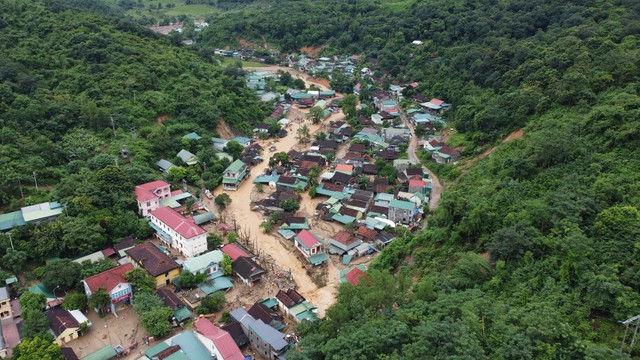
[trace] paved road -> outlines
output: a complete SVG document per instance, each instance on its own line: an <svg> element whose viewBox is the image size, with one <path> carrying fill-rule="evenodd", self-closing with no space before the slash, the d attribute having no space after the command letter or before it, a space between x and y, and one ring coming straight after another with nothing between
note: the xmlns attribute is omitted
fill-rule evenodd
<svg viewBox="0 0 640 360"><path fill-rule="evenodd" d="M432 183L432 188L430 194L430 198L429 207L431 210L435 209L439 206L441 195L443 188L438 178L430 169L423 165L423 169L427 170L430 176ZM409 160L417 163L421 163L419 158L417 157L416 152L418 148L417 139L413 125L409 122L404 112L405 111L401 111L401 117L404 122L409 128L411 132L411 140L407 149L408 156Z"/></svg>

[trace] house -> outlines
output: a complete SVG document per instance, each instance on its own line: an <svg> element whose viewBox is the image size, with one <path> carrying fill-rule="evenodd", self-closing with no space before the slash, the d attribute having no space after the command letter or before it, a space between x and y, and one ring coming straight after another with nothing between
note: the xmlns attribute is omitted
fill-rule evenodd
<svg viewBox="0 0 640 360"><path fill-rule="evenodd" d="M184 149L182 149L179 153L178 151L177 157L181 159L183 163L190 166L198 163L198 160L196 155Z"/></svg>
<svg viewBox="0 0 640 360"><path fill-rule="evenodd" d="M431 153L438 151L444 146L444 142L441 141L436 138L429 138L424 144L424 149Z"/></svg>
<svg viewBox="0 0 640 360"><path fill-rule="evenodd" d="M247 147L251 145L252 140L251 138L243 137L236 137L231 140L231 141L235 141L241 145L246 148Z"/></svg>
<svg viewBox="0 0 640 360"><path fill-rule="evenodd" d="M432 98L430 101L423 103L419 104L423 107L429 111L429 112L434 113L441 112L441 111L449 109L452 105L446 103L442 100L436 98Z"/></svg>
<svg viewBox="0 0 640 360"><path fill-rule="evenodd" d="M407 224L412 221L417 210L415 203L406 201L398 200L392 200L389 205L388 214L388 219L397 223L403 223Z"/></svg>
<svg viewBox="0 0 640 360"><path fill-rule="evenodd" d="M223 190L236 190L244 179L248 174L248 166L240 160L236 160L224 171L223 176Z"/></svg>
<svg viewBox="0 0 640 360"><path fill-rule="evenodd" d="M0 231L9 231L15 227L22 226L29 224L33 224L37 226L44 223L55 221L59 215L64 212L64 208L59 202L46 202L21 208L21 210L4 214L0 214Z"/></svg>
<svg viewBox="0 0 640 360"><path fill-rule="evenodd" d="M249 339L245 334L240 323L235 321L232 321L221 327L222 330L227 331L234 341L238 347L242 347L249 343Z"/></svg>
<svg viewBox="0 0 640 360"><path fill-rule="evenodd" d="M285 327L282 316L277 313L262 303L256 303L250 307L247 311L250 315L256 319L261 320L266 324L270 326L279 331Z"/></svg>
<svg viewBox="0 0 640 360"><path fill-rule="evenodd" d="M224 245L220 250L225 254L229 256L234 261L241 257L246 257L255 260L255 255L250 252L243 246L236 242Z"/></svg>
<svg viewBox="0 0 640 360"><path fill-rule="evenodd" d="M422 194L427 194L428 192L428 187L429 183L421 179L409 179L408 190L409 193L414 193L418 192Z"/></svg>
<svg viewBox="0 0 640 360"><path fill-rule="evenodd" d="M147 242L125 251L126 253L133 264L137 267L141 267L147 271L151 276L155 278L157 288L170 284L173 280L179 276L180 272L180 266L172 259L160 250L157 246L150 242Z"/></svg>
<svg viewBox="0 0 640 360"><path fill-rule="evenodd" d="M281 290L277 293L276 298L279 306L288 317L299 323L305 320L310 321L317 320L317 308L308 303L305 298L294 289L288 289L286 292Z"/></svg>
<svg viewBox="0 0 640 360"><path fill-rule="evenodd" d="M162 207L149 212L150 225L156 232L156 236L170 247L174 248L187 257L192 257L207 251L207 235L206 231L194 223L193 219L188 219L170 207Z"/></svg>
<svg viewBox="0 0 640 360"><path fill-rule="evenodd" d="M174 167L175 165L167 160L163 159L160 159L157 163L156 161L156 165L161 172L166 175L168 174L170 168Z"/></svg>
<svg viewBox="0 0 640 360"><path fill-rule="evenodd" d="M88 298L99 289L102 288L108 292L111 300L110 309L111 313L117 316L116 311L116 305L120 303L131 304L132 288L129 282L123 278L126 273L134 269L133 265L128 263L105 271L87 278L82 281L85 293Z"/></svg>
<svg viewBox="0 0 640 360"><path fill-rule="evenodd" d="M341 230L335 235L329 239L328 251L335 254L342 255L346 253L350 250L360 245L362 241L356 238L352 233L345 230Z"/></svg>
<svg viewBox="0 0 640 360"><path fill-rule="evenodd" d="M340 283L349 283L354 286L358 285L362 279L367 279L366 271L366 267L363 265L358 265L352 268L348 268L340 272Z"/></svg>
<svg viewBox="0 0 640 360"><path fill-rule="evenodd" d="M399 172L402 172L414 164L414 162L410 160L406 159L397 159L393 161L393 165L395 169Z"/></svg>
<svg viewBox="0 0 640 360"><path fill-rule="evenodd" d="M160 200L165 199L171 196L170 185L165 181L159 180L135 186L135 193L138 207L138 211L141 216L148 217L150 211L154 210L160 207Z"/></svg>
<svg viewBox="0 0 640 360"><path fill-rule="evenodd" d="M232 262L232 267L233 271L240 277L245 284L251 287L257 282L260 281L262 276L266 271L252 259L248 257L241 256Z"/></svg>
<svg viewBox="0 0 640 360"><path fill-rule="evenodd" d="M163 300L164 307L170 307L173 311L173 316L174 326L181 324L190 319L194 315L187 308L186 304L172 291L166 288L156 290L156 295Z"/></svg>
<svg viewBox="0 0 640 360"><path fill-rule="evenodd" d="M229 140L222 139L220 138L212 137L211 140L211 142L214 148L215 149L219 151L223 151L229 141Z"/></svg>
<svg viewBox="0 0 640 360"><path fill-rule="evenodd" d="M324 252L325 244L319 236L308 230L302 230L299 234L294 237L295 242L294 243L295 247L307 258L312 265L319 265L329 260L328 256Z"/></svg>
<svg viewBox="0 0 640 360"><path fill-rule="evenodd" d="M253 132L256 133L268 133L269 131L269 126L268 124L260 123L262 124L258 124L253 128Z"/></svg>
<svg viewBox="0 0 640 360"><path fill-rule="evenodd" d="M360 226L357 231L356 234L359 238L365 241L375 241L377 235L377 231L370 229L365 226Z"/></svg>
<svg viewBox="0 0 640 360"><path fill-rule="evenodd" d="M194 324L196 331L212 341L215 347L214 352L215 357L212 358L219 360L245 360L245 358L238 346L230 334L226 331L214 325L206 318L199 318Z"/></svg>
<svg viewBox="0 0 640 360"><path fill-rule="evenodd" d="M448 147L444 146L438 150L433 152L432 155L433 159L438 163L447 163L454 162L460 159L461 155L459 151L455 149Z"/></svg>
<svg viewBox="0 0 640 360"><path fill-rule="evenodd" d="M70 347L61 347L60 349L65 360L79 360L78 356L75 354L74 350ZM1 359L1 355L0 357Z"/></svg>
<svg viewBox="0 0 640 360"><path fill-rule="evenodd" d="M9 293L6 287L1 287L0 290L0 321L2 320L9 319L13 319L13 315L10 302L10 298Z"/></svg>
<svg viewBox="0 0 640 360"><path fill-rule="evenodd" d="M230 312L232 319L241 324L243 331L248 338L251 345L260 355L269 360L277 360L285 358L285 354L289 347L289 344L286 340L285 334L281 333L265 323L261 320L257 320L250 315L247 311L242 308L238 308Z"/></svg>
<svg viewBox="0 0 640 360"><path fill-rule="evenodd" d="M211 251L192 258L189 258L183 262L182 266L184 270L187 270L194 274L202 273L207 274L211 274L219 270L219 265L223 258L223 252L219 250L213 250Z"/></svg>
<svg viewBox="0 0 640 360"><path fill-rule="evenodd" d="M55 308L48 311L46 315L50 327L55 337L53 342L59 346L60 346L78 338L80 331L80 326L78 322L69 311L59 308Z"/></svg>
<svg viewBox="0 0 640 360"><path fill-rule="evenodd" d="M216 359L217 354L215 345L211 340L201 334L190 331L184 331L164 341L160 342L154 346L146 349L141 359L153 359L162 360L166 359L173 360L207 360Z"/></svg>
<svg viewBox="0 0 640 360"><path fill-rule="evenodd" d="M339 185L348 185L351 183L352 177L351 175L343 172L335 172L331 179L331 183Z"/></svg>
<svg viewBox="0 0 640 360"><path fill-rule="evenodd" d="M201 139L201 135L200 137L196 132L191 132L191 133L184 135L183 138L184 139L190 140L197 141Z"/></svg>

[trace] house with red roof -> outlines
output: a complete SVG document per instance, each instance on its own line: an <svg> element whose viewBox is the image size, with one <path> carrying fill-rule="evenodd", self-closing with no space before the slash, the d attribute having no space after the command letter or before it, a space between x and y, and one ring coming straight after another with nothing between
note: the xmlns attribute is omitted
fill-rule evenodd
<svg viewBox="0 0 640 360"><path fill-rule="evenodd" d="M104 288L109 294L111 301L110 306L110 310L116 317L116 305L121 303L130 304L132 295L132 286L124 278L124 274L129 271L134 269L134 267L131 263L127 263L87 278L82 281L86 296L88 298L100 288Z"/></svg>
<svg viewBox="0 0 640 360"><path fill-rule="evenodd" d="M358 265L358 266L348 269L341 271L340 276L340 283L349 283L354 286L358 285L362 279L367 279L366 271L366 267L363 265Z"/></svg>
<svg viewBox="0 0 640 360"><path fill-rule="evenodd" d="M211 340L215 347L212 352L215 354L215 358L219 360L245 360L244 356L236 343L228 332L214 325L206 318L199 318L194 324L195 328L198 333Z"/></svg>
<svg viewBox="0 0 640 360"><path fill-rule="evenodd" d="M329 260L329 259L325 252L325 244L321 237L314 233L308 230L303 230L294 237L294 245L309 261L313 265L319 265Z"/></svg>
<svg viewBox="0 0 640 360"><path fill-rule="evenodd" d="M193 218L187 218L182 215L170 207L162 207L151 211L149 214L150 224L156 231L156 236L170 247L174 248L187 257L193 257L207 251L207 232L199 226L194 223Z"/></svg>
<svg viewBox="0 0 640 360"><path fill-rule="evenodd" d="M241 257L246 257L255 260L256 256L250 252L243 246L238 243L234 242L229 244L224 245L220 250L225 254L229 256L234 261Z"/></svg>
<svg viewBox="0 0 640 360"><path fill-rule="evenodd" d="M139 211L139 214L145 217L149 216L149 212L160 207L160 200L170 197L171 195L170 185L166 182L162 180L158 180L140 185L137 185L135 189L135 193Z"/></svg>
<svg viewBox="0 0 640 360"><path fill-rule="evenodd" d="M421 179L413 178L409 179L408 186L408 192L410 193L414 193L418 192L422 194L427 194L428 192L428 187L429 183L428 182Z"/></svg>

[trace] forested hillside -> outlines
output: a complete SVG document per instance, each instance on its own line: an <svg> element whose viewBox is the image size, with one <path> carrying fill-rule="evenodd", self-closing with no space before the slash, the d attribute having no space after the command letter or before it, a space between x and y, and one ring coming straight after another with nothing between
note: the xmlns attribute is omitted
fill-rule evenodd
<svg viewBox="0 0 640 360"><path fill-rule="evenodd" d="M620 351L623 327L619 322L640 313L640 264L639 260L640 199L640 77L640 4L636 1L589 0L585 1L431 1L296 1L260 2L211 20L200 45L213 48L241 37L258 42L262 35L288 52L304 46L325 46L324 53L354 53L377 59L379 66L406 81L420 81L418 91L445 99L455 105L449 118L473 145L465 153L471 156L479 146L498 139L512 130L524 127L524 138L498 147L492 155L474 164L445 191L441 205L429 220L428 230L403 238L384 250L365 283L341 288L337 304L328 311L327 319L301 330L303 337L296 350L288 352L288 359L484 359L612 359L629 357ZM420 46L411 45L413 39L425 42Z"/></svg>
<svg viewBox="0 0 640 360"><path fill-rule="evenodd" d="M0 1L0 160L3 170L0 176L0 203L5 212L44 201L58 201L66 206L65 215L58 221L35 228L28 226L18 227L12 232L15 251L11 251L10 240L4 233L0 238L0 256L3 267L19 271L27 261L41 262L48 257L84 255L129 235L146 236L151 228L135 214L136 205L132 192L134 184L159 178L160 174L154 164L162 157L175 162L176 154L183 148L198 154L209 170L203 173L199 166L190 167L186 175L190 183L197 184L202 176L207 186L215 186L229 160L219 161L206 139L214 134L217 122L222 118L239 133L249 133L254 122L263 118L264 113L236 70L225 70L206 61L192 50L172 45L167 38L161 39L149 31L123 20L107 19L94 14L68 9L60 3L16 0ZM183 140L183 135L195 130L206 140L199 144ZM171 181L180 184L183 176L175 176Z"/></svg>

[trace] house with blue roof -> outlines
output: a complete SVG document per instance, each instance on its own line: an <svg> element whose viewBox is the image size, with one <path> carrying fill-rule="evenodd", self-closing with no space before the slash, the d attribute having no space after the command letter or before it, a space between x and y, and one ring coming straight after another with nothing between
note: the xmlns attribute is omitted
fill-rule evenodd
<svg viewBox="0 0 640 360"><path fill-rule="evenodd" d="M286 353L289 348L289 344L286 340L285 334L278 331L272 327L266 324L261 320L257 320L252 316L243 308L233 309L230 314L232 319L240 324L244 333L249 339L251 346L262 356L268 359L273 360L284 359Z"/></svg>
<svg viewBox="0 0 640 360"><path fill-rule="evenodd" d="M245 148L251 145L252 140L251 138L243 137L238 136L238 137L233 138L232 141L236 141L237 142Z"/></svg>
<svg viewBox="0 0 640 360"><path fill-rule="evenodd" d="M21 210L0 215L0 231L8 231L16 227L28 224L33 224L37 226L44 223L54 221L64 212L64 208L59 202L46 202L21 208Z"/></svg>

